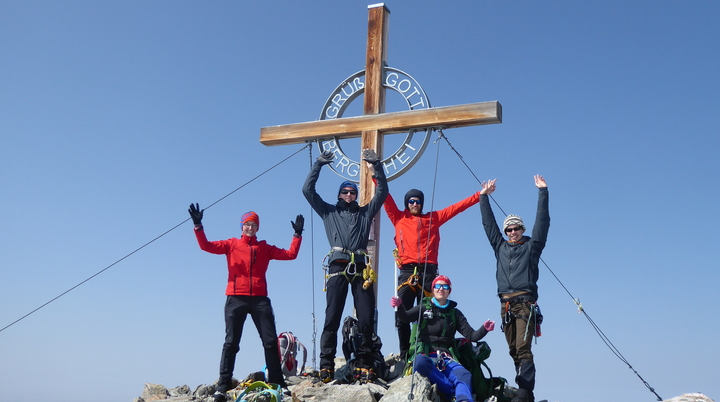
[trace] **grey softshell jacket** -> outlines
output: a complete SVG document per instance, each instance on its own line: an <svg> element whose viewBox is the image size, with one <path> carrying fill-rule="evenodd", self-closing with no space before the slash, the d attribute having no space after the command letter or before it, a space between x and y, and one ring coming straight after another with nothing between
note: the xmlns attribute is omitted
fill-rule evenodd
<svg viewBox="0 0 720 402"><path fill-rule="evenodd" d="M381 164L375 167L376 190L373 199L366 205L361 207L349 208L343 203L329 204L318 195L315 188L322 166L316 162L311 169L302 190L305 197L315 211L322 219L330 247L338 247L352 251L367 249L372 220L382 207L388 192L388 187L385 172ZM350 261L350 255L339 251L332 251L328 263L340 259Z"/></svg>
<svg viewBox="0 0 720 402"><path fill-rule="evenodd" d="M483 226L490 243L494 251L497 262L496 276L498 287L498 295L523 291L530 292L534 299L538 299L538 291L537 282L539 274L538 266L541 253L546 244L550 223L548 204L548 188L539 188L536 218L531 237L523 236L521 242L513 243L505 240L492 211L487 194L480 194L480 206Z"/></svg>

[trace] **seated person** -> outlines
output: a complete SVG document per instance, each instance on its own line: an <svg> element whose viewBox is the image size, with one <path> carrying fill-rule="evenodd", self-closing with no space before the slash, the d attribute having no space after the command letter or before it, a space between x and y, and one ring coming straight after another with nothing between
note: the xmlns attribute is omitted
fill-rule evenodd
<svg viewBox="0 0 720 402"><path fill-rule="evenodd" d="M487 320L482 327L477 330L472 328L461 311L456 308L457 303L448 299L451 289L451 280L446 276L439 274L432 283L433 298L424 298L423 303L405 311L400 299L396 297L391 297L391 307L397 307L396 320L407 323L419 321L419 333L415 348L416 355L413 360L414 370L426 376L443 394L455 396L455 401L466 401L473 402L472 379L470 372L457 361L455 349L455 333L459 332L462 336L473 342L479 341L490 331L494 329L494 321Z"/></svg>

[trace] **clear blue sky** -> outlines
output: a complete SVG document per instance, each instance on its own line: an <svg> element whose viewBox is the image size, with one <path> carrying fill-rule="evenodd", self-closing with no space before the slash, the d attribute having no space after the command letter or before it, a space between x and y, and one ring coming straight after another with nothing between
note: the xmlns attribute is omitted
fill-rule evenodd
<svg viewBox="0 0 720 402"><path fill-rule="evenodd" d="M715 294L718 283L718 256L712 238L718 225L720 104L719 3L699 1L532 2L526 1L391 2L389 65L412 74L423 86L435 107L495 100L503 105L503 124L451 130L444 132L480 180L499 179L494 197L506 212L520 215L532 226L537 194L531 175L543 173L549 185L552 223L544 260L631 364L665 399L690 391L720 398L714 363L720 356ZM0 1L0 212L0 328L5 326L187 219L190 201L206 207L299 149L300 145L265 147L258 142L260 127L316 120L327 97L343 79L364 67L368 1L299 2L87 1ZM12 401L49 391L55 401L129 401L140 395L145 382L195 387L216 380L223 330L225 259L199 250L189 221L170 233L0 334L0 400ZM560 284L542 266L539 302L546 317L542 336L534 347L538 371L536 397L555 402L652 401L656 398L603 343ZM287 248L292 232L289 221L298 213L313 216L300 191L311 161L305 150L207 210L204 222L211 240L240 236L240 214L253 209L261 216L260 238ZM443 226L439 268L455 282L452 296L474 326L498 317L493 255L481 227L479 209L474 207ZM329 247L316 216L297 261L272 263L268 277L279 331L291 330L312 349L313 311L319 336L325 308L320 262ZM397 199L411 188L424 189L428 207L442 208L478 190L480 185L445 142L431 145L413 170L389 184ZM392 226L382 212L379 323L385 354L398 350L389 299L392 293ZM252 323L247 324L236 371L238 378L263 367L260 344ZM495 374L513 378L512 364L500 331L486 337L494 351L489 363ZM341 179L328 170L321 174L318 191L331 200Z"/></svg>

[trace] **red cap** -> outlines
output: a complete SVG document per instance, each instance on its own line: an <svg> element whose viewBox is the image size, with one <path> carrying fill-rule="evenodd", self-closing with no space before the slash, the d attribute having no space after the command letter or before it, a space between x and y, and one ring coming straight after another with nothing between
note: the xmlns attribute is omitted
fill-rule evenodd
<svg viewBox="0 0 720 402"><path fill-rule="evenodd" d="M439 275L433 280L432 285L433 289L434 287L437 282L442 280L443 281L447 284L452 287L452 284L450 280L447 276L443 275Z"/></svg>
<svg viewBox="0 0 720 402"><path fill-rule="evenodd" d="M259 228L259 216L254 211L250 211L242 215L241 221L241 225L242 225L246 222L250 221L255 222L258 226L258 230Z"/></svg>

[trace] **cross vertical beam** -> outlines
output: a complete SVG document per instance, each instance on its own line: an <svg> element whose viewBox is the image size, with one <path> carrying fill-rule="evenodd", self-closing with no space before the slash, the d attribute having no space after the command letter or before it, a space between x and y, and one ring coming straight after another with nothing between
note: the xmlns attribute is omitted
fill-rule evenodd
<svg viewBox="0 0 720 402"><path fill-rule="evenodd" d="M389 18L390 12L384 4L376 4L368 7L368 33L367 42L364 99L364 115L377 115L385 112L385 89L383 85L383 73L387 58L387 53ZM379 263L380 219L378 214L373 221L369 236L368 251L374 268L379 278ZM373 149L382 159L383 151L383 136L378 129L361 132L361 149ZM367 204L375 193L375 188L368 170L363 169L360 178L360 197L359 201L361 205ZM377 306L378 292L378 281L374 282L373 287ZM377 307L375 313L375 332L377 332Z"/></svg>

